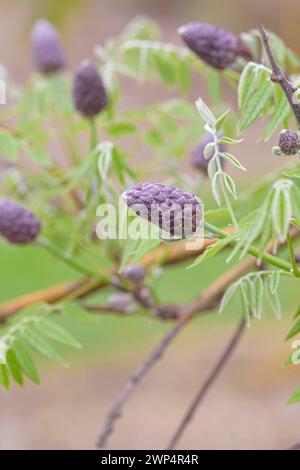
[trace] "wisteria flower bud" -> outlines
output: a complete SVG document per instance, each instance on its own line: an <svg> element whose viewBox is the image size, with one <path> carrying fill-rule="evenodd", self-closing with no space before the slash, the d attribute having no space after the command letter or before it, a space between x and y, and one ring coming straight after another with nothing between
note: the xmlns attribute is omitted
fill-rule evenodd
<svg viewBox="0 0 300 470"><path fill-rule="evenodd" d="M12 200L4 199L0 199L0 234L11 243L16 244L25 244L33 242L37 237L41 228L41 223L31 211Z"/></svg>
<svg viewBox="0 0 300 470"><path fill-rule="evenodd" d="M59 35L55 27L46 19L40 19L33 26L31 34L31 45L34 63L37 70L42 73L46 74L64 69L66 65L66 62L64 53Z"/></svg>
<svg viewBox="0 0 300 470"><path fill-rule="evenodd" d="M239 37L216 26L208 23L191 22L182 26L178 29L178 32L189 48L205 62L214 68L222 70L226 68L233 63L238 56L241 56L250 59L251 57L251 53L243 43Z"/></svg>
<svg viewBox="0 0 300 470"><path fill-rule="evenodd" d="M177 239L193 237L201 225L202 215L202 208L199 199L195 196L180 189L166 185L157 183L144 183L137 184L123 193L122 197L130 208L138 215L146 219L156 225L166 233Z"/></svg>
<svg viewBox="0 0 300 470"><path fill-rule="evenodd" d="M131 306L132 301L132 297L130 294L124 293L119 293L115 294L112 294L108 299L108 303L109 307L115 310L120 311L125 313L129 313L132 312L132 304Z"/></svg>
<svg viewBox="0 0 300 470"><path fill-rule="evenodd" d="M213 136L210 134L206 134L200 141L197 148L193 152L191 158L191 163L193 167L202 172L206 175L208 174L208 165L213 155L206 159L204 151L207 145L214 142ZM226 152L227 148L225 144L219 144L219 152ZM224 168L225 161L221 158L221 164ZM221 137L221 135L218 136Z"/></svg>
<svg viewBox="0 0 300 470"><path fill-rule="evenodd" d="M285 129L284 129L280 131L279 140L279 148L281 153L285 155L296 155L300 148L300 141L299 136L297 132Z"/></svg>
<svg viewBox="0 0 300 470"><path fill-rule="evenodd" d="M94 64L93 64L88 60L83 60L75 73L73 88L73 96L76 109L85 117L90 118L95 116L101 112L108 104L108 98L101 78Z"/></svg>
<svg viewBox="0 0 300 470"><path fill-rule="evenodd" d="M126 265L122 273L125 278L126 279L136 284L140 283L145 278L146 274L145 268L141 265L131 265L133 266L128 265L127 267Z"/></svg>

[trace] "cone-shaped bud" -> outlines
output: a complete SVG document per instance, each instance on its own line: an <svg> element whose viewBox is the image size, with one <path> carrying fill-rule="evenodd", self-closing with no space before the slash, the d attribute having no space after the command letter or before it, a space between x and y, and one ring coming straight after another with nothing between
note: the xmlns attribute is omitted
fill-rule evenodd
<svg viewBox="0 0 300 470"><path fill-rule="evenodd" d="M94 64L87 60L81 61L81 63L75 73L73 88L73 96L76 109L84 116L90 118L95 116L103 110L108 105L108 98L101 78Z"/></svg>
<svg viewBox="0 0 300 470"><path fill-rule="evenodd" d="M249 61L251 57L251 53L243 43L239 37L216 26L208 23L191 22L182 26L178 29L178 32L189 48L205 62L214 68L222 70L226 68L233 63L238 56L246 57Z"/></svg>
<svg viewBox="0 0 300 470"><path fill-rule="evenodd" d="M46 74L64 69L66 65L66 62L60 38L56 29L47 19L40 19L33 26L31 34L31 46L35 67L40 72Z"/></svg>
<svg viewBox="0 0 300 470"><path fill-rule="evenodd" d="M4 199L0 199L0 234L11 243L18 244L25 244L33 242L37 237L41 228L41 223L31 211L12 200Z"/></svg>

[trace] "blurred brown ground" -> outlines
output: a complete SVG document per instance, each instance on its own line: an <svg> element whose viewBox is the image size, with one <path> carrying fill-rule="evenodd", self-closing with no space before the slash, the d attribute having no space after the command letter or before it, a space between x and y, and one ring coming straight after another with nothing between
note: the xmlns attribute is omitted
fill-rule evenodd
<svg viewBox="0 0 300 470"><path fill-rule="evenodd" d="M281 35L289 46L300 52L299 28L300 4L298 0L252 0L150 1L124 0L63 2L59 1L10 1L2 0L0 4L0 38L1 60L8 68L12 76L19 82L25 81L32 69L28 47L28 33L33 20L39 16L49 16L57 22L63 34L71 70L84 57L92 57L93 44L101 43L109 36L119 33L132 17L138 14L148 14L159 22L164 32L164 39L180 43L176 33L178 25L191 20L209 21L237 32L255 27L260 21ZM259 325L248 331L238 350L199 411L180 444L180 448L221 449L284 449L300 439L299 407L287 407L284 403L294 388L298 372L296 368L282 369L280 365L288 350L282 344L283 333L289 326L272 322L272 329ZM120 355L110 362L107 358L92 364L72 361L69 370L54 366L43 373L43 388L28 386L23 390L14 388L10 394L0 394L0 449L67 449L92 448L108 407L132 370L148 352L139 350L138 354ZM111 447L120 449L163 448L186 407L222 349L232 327L228 326L203 334L197 327L197 335L190 326L170 350L165 358L151 373L128 404L111 442ZM254 155L250 145L246 144L240 147L241 159L252 173L262 174L275 164L268 144L258 144ZM129 105L145 103L145 90L128 81L125 100ZM147 92L147 100L158 99L167 94L153 87L152 93ZM254 141L259 135L258 126L253 126L249 135ZM192 99L200 95L201 89L194 89Z"/></svg>
<svg viewBox="0 0 300 470"><path fill-rule="evenodd" d="M282 331L288 326L282 321L271 326L259 322L247 331L238 349L206 398L179 444L179 448L192 449L284 449L290 447L299 437L299 407L284 405L294 386L299 372L297 366L282 368L282 361L287 355L287 347L282 345ZM73 362L68 369L53 367L47 373L43 372L43 388L28 385L23 391L15 388L7 395L1 394L0 449L92 449L108 408L133 369L145 358L152 347L148 346L129 357L120 352L111 362L108 357L93 364ZM206 327L204 332L192 325L180 336L164 358L152 371L138 388L125 408L122 418L117 422L116 429L109 443L110 449L163 449L183 414L187 406L224 348L224 344L231 334L234 325L228 325L208 331ZM152 338L153 345L160 338Z"/></svg>

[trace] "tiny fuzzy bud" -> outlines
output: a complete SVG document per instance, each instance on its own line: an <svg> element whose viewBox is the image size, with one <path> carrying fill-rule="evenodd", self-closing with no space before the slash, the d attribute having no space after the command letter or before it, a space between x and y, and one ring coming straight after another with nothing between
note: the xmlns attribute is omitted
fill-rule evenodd
<svg viewBox="0 0 300 470"><path fill-rule="evenodd" d="M279 139L279 143L278 145L280 150L282 154L287 155L296 155L300 148L300 141L299 136L297 132L285 129L284 129L280 131Z"/></svg>
<svg viewBox="0 0 300 470"><path fill-rule="evenodd" d="M76 109L85 117L92 118L101 112L108 104L108 98L101 78L94 64L93 64L88 60L83 60L75 72L73 87L73 97Z"/></svg>
<svg viewBox="0 0 300 470"><path fill-rule="evenodd" d="M41 228L41 223L31 211L12 200L4 199L0 199L0 234L11 243L16 244L25 244L33 242L37 237Z"/></svg>
<svg viewBox="0 0 300 470"><path fill-rule="evenodd" d="M141 265L135 265L131 266L129 265L124 268L124 269L122 273L125 279L126 279L134 283L139 283L145 278L146 274L145 268Z"/></svg>
<svg viewBox="0 0 300 470"><path fill-rule="evenodd" d="M206 175L207 175L209 161L213 155L211 154L209 158L207 158L206 154L211 147L207 147L212 144L213 144L214 140L213 136L210 134L206 134L200 141L197 147L192 154L191 159L191 163L193 167L201 171ZM225 144L219 144L219 152L226 152L227 148ZM222 167L225 163L222 158L221 161ZM221 138L221 134L219 134L218 138Z"/></svg>
<svg viewBox="0 0 300 470"><path fill-rule="evenodd" d="M197 197L178 188L167 185L156 183L143 183L134 185L122 194L122 197L128 206L138 215L158 226L168 234L177 238L186 238L194 236L201 223L202 217L202 208Z"/></svg>
<svg viewBox="0 0 300 470"><path fill-rule="evenodd" d="M64 69L66 65L66 62L59 35L55 27L46 19L39 19L33 26L31 34L31 46L35 67L40 72L46 74Z"/></svg>
<svg viewBox="0 0 300 470"><path fill-rule="evenodd" d="M112 309L124 312L131 313L132 309L130 304L132 303L132 298L131 294L123 293L118 293L116 294L112 294L108 299L108 304Z"/></svg>
<svg viewBox="0 0 300 470"><path fill-rule="evenodd" d="M244 45L239 37L216 26L208 23L191 22L182 26L178 30L179 34L190 49L196 54L205 62L214 68L222 70L226 68L233 63L238 56L246 57L249 61L251 54L248 48Z"/></svg>

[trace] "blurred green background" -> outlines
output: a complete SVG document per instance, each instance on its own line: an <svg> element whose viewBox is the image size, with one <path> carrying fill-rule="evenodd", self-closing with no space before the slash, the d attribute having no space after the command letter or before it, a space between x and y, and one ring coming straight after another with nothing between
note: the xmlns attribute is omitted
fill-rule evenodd
<svg viewBox="0 0 300 470"><path fill-rule="evenodd" d="M63 351L70 367L66 368L44 361L40 364L43 386L38 388L29 384L24 391L14 387L8 395L0 391L0 449L79 448L93 448L107 408L130 373L148 354L170 325L143 318L125 318L102 316L89 324L68 322L68 327L83 345L83 350L77 352ZM175 31L180 24L192 20L207 21L237 32L252 28L261 22L284 38L286 43L300 53L299 30L300 3L296 0L257 1L235 0L168 1L112 0L43 0L0 0L0 32L1 60L18 82L25 82L32 67L27 38L32 24L37 17L45 16L55 22L63 36L70 66L72 70L83 57L93 58L92 48L114 34L118 34L137 13L149 15L161 24L165 40L181 43ZM265 320L253 323L235 355L201 408L181 443L182 448L286 448L300 437L299 406L287 407L284 403L299 380L299 369L294 366L287 369L282 366L290 351L290 345L282 342L290 326L292 310L298 296L297 283L285 282L281 289L285 317L279 322L269 314ZM196 320L182 333L165 357L149 375L129 403L111 441L111 448L163 448L186 407L222 349L240 315L239 305L237 301L221 316L208 314ZM14 248L0 243L0 301L76 277L74 273L37 248ZM227 267L225 254L194 270L185 270L185 265L166 269L159 284L159 294L164 301L183 302L191 298ZM249 182L255 174L262 174L274 165L269 144L258 144L255 154L246 142L242 159L250 170ZM137 105L144 102L145 91L128 82L126 101ZM255 125L248 134L249 139L258 140ZM158 100L155 92L149 99Z"/></svg>

